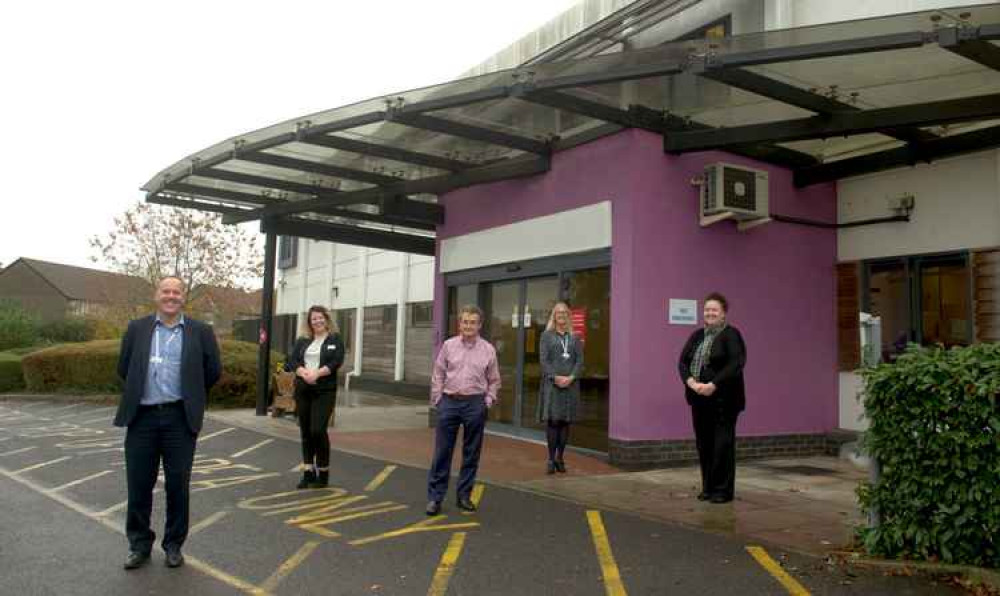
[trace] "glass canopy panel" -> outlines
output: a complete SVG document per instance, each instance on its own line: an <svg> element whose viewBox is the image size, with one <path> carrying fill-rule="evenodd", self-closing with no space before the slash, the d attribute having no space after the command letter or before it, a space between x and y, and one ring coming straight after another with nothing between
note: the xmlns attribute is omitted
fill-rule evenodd
<svg viewBox="0 0 1000 596"><path fill-rule="evenodd" d="M850 157L860 154L891 149L906 144L895 139L876 133L857 135L846 138L842 137L779 143L778 145L812 155L823 162Z"/></svg>
<svg viewBox="0 0 1000 596"><path fill-rule="evenodd" d="M385 122L356 128L351 131L352 136L367 141L419 152L436 155L467 162L471 165L522 155L521 151L486 143L419 129L392 122Z"/></svg>

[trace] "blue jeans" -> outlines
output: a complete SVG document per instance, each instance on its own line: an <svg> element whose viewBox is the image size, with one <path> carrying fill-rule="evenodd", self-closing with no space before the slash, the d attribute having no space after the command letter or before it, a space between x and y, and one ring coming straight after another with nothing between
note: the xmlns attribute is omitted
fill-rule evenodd
<svg viewBox="0 0 1000 596"><path fill-rule="evenodd" d="M472 492L479 463L487 414L484 395L464 397L459 399L444 395L438 405L438 417L436 431L435 451L428 479L428 500L439 502L443 500L447 492L452 459L459 427L464 426L463 436L462 463L457 490L458 499L468 498Z"/></svg>

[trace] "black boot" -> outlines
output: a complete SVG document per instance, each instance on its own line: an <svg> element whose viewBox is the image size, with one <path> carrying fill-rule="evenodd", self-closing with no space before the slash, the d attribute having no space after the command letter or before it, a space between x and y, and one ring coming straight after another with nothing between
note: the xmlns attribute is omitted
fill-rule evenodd
<svg viewBox="0 0 1000 596"><path fill-rule="evenodd" d="M296 488L299 489L304 489L308 488L315 482L316 478L315 472L310 468L308 468L303 471L303 475L301 479Z"/></svg>
<svg viewBox="0 0 1000 596"><path fill-rule="evenodd" d="M319 470L316 475L313 481L309 484L309 488L326 488L329 484L329 470Z"/></svg>

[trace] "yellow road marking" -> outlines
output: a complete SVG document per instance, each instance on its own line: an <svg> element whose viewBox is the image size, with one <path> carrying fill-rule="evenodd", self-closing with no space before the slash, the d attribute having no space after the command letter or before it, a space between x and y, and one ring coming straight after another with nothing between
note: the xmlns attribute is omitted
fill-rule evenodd
<svg viewBox="0 0 1000 596"><path fill-rule="evenodd" d="M466 536L466 532L458 532L453 534L442 556L427 594L430 596L445 596L449 583L462 550Z"/></svg>
<svg viewBox="0 0 1000 596"><path fill-rule="evenodd" d="M393 531L386 532L381 534L351 541L348 543L353 546L359 546L391 538L395 538L409 534L423 532L463 529L474 528L481 526L478 522L471 522L448 524L437 524L446 520L447 516L442 515L426 519Z"/></svg>
<svg viewBox="0 0 1000 596"><path fill-rule="evenodd" d="M78 403L65 406L59 407L44 411L47 414L51 414L55 412L63 411L67 410L84 405L86 405L82 403Z"/></svg>
<svg viewBox="0 0 1000 596"><path fill-rule="evenodd" d="M34 446L27 447L7 452L3 453L0 453L0 457L14 455L22 453L36 449L35 445Z"/></svg>
<svg viewBox="0 0 1000 596"><path fill-rule="evenodd" d="M50 461L36 464L15 471L11 473L16 475L51 465L65 461L72 458L69 456L65 456Z"/></svg>
<svg viewBox="0 0 1000 596"><path fill-rule="evenodd" d="M279 567L275 572L260 585L260 589L267 592L271 592L278 586L280 582L306 560L322 542L318 541L309 541L302 546L299 550L283 563Z"/></svg>
<svg viewBox="0 0 1000 596"><path fill-rule="evenodd" d="M623 584L618 567L615 561L605 527L599 511L587 510L587 517L598 558L601 568L607 596L626 596L627 593Z"/></svg>
<svg viewBox="0 0 1000 596"><path fill-rule="evenodd" d="M753 558L781 584L792 596L809 596L810 593L797 581L793 578L760 546L747 546L746 549Z"/></svg>
<svg viewBox="0 0 1000 596"><path fill-rule="evenodd" d="M485 490L485 485L480 483L476 483L470 498L474 505L478 508ZM464 511L463 514L466 515L474 515L476 512Z"/></svg>
<svg viewBox="0 0 1000 596"><path fill-rule="evenodd" d="M65 497L47 490L26 478L15 475L0 467L0 474L25 486L33 491L44 495L70 509L124 536L124 528L111 520L103 519L100 515ZM267 596L268 592L238 577L231 575L196 558L186 554L185 559L187 564L201 572L243 592L255 596Z"/></svg>
<svg viewBox="0 0 1000 596"><path fill-rule="evenodd" d="M387 465L365 488L364 490L370 492L375 490L381 486L392 472L398 467L395 465Z"/></svg>
<svg viewBox="0 0 1000 596"><path fill-rule="evenodd" d="M0 442L6 441L11 439L14 438L9 436L7 437L0 437Z"/></svg>
<svg viewBox="0 0 1000 596"><path fill-rule="evenodd" d="M266 439L246 449L239 451L235 453L229 457L234 458L240 457L249 453L272 442L275 439Z"/></svg>
<svg viewBox="0 0 1000 596"><path fill-rule="evenodd" d="M63 490L109 474L114 472L111 470L107 470L73 481L50 489L51 492L55 492Z"/></svg>
<svg viewBox="0 0 1000 596"><path fill-rule="evenodd" d="M221 435L236 430L235 427L229 427L204 436L198 438L199 444L207 440Z"/></svg>
<svg viewBox="0 0 1000 596"><path fill-rule="evenodd" d="M127 507L128 501L126 500L103 510L94 514L98 518L102 518Z"/></svg>
<svg viewBox="0 0 1000 596"><path fill-rule="evenodd" d="M220 511L210 515L206 518L194 525L189 530L189 536L197 533L212 525L230 513L227 511Z"/></svg>

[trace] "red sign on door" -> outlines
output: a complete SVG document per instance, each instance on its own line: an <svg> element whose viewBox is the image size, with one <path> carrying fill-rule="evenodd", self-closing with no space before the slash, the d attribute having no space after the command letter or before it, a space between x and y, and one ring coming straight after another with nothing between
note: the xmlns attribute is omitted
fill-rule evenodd
<svg viewBox="0 0 1000 596"><path fill-rule="evenodd" d="M581 342L586 342L586 326L587 312L585 308L571 308L571 321L573 334L579 338Z"/></svg>

